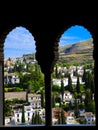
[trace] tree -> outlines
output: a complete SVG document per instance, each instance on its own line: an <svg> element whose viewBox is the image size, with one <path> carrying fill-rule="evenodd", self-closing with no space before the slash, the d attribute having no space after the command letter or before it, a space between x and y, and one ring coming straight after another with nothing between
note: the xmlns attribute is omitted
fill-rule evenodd
<svg viewBox="0 0 98 130"><path fill-rule="evenodd" d="M94 74L92 74L91 79L91 89L92 93L95 93L95 83L94 78Z"/></svg>
<svg viewBox="0 0 98 130"><path fill-rule="evenodd" d="M10 100L5 100L4 103L4 115L6 116L10 116L11 114L11 104L10 106L11 102Z"/></svg>
<svg viewBox="0 0 98 130"><path fill-rule="evenodd" d="M34 124L42 124L42 120L39 114L40 113L37 113L34 118Z"/></svg>
<svg viewBox="0 0 98 130"><path fill-rule="evenodd" d="M34 124L35 123L34 120L34 115L32 115L32 119L31 123Z"/></svg>
<svg viewBox="0 0 98 130"><path fill-rule="evenodd" d="M44 93L42 89L41 92L41 107L44 108L45 107L44 98Z"/></svg>
<svg viewBox="0 0 98 130"><path fill-rule="evenodd" d="M60 86L58 85L54 85L56 84L52 85L52 92L60 92L61 90Z"/></svg>
<svg viewBox="0 0 98 130"><path fill-rule="evenodd" d="M64 114L64 110L62 109L60 114L59 112L58 120L58 124L66 124Z"/></svg>
<svg viewBox="0 0 98 130"><path fill-rule="evenodd" d="M91 112L95 114L96 112L95 106L95 102L92 100L91 100L86 107L86 111Z"/></svg>
<svg viewBox="0 0 98 130"><path fill-rule="evenodd" d="M83 82L85 82L86 76L86 72L85 67L84 67L82 79Z"/></svg>
<svg viewBox="0 0 98 130"><path fill-rule="evenodd" d="M64 83L62 79L61 80L61 90L62 102L63 102L64 90L65 90L64 85Z"/></svg>
<svg viewBox="0 0 98 130"><path fill-rule="evenodd" d="M29 65L30 64L26 63L26 71L29 72Z"/></svg>
<svg viewBox="0 0 98 130"><path fill-rule="evenodd" d="M52 95L52 108L56 107L55 106L55 97L53 93Z"/></svg>
<svg viewBox="0 0 98 130"><path fill-rule="evenodd" d="M65 124L65 119L64 114L64 110L62 108L61 114L61 118L62 124Z"/></svg>
<svg viewBox="0 0 98 130"><path fill-rule="evenodd" d="M58 77L58 68L56 64L55 75L57 79Z"/></svg>
<svg viewBox="0 0 98 130"><path fill-rule="evenodd" d="M80 93L80 87L79 76L77 76L77 80L76 89L77 93Z"/></svg>
<svg viewBox="0 0 98 130"><path fill-rule="evenodd" d="M76 65L76 69L77 70L73 71L73 75L76 76L78 76L77 67Z"/></svg>
<svg viewBox="0 0 98 130"><path fill-rule="evenodd" d="M22 123L25 123L25 114L24 107L24 103L22 106Z"/></svg>
<svg viewBox="0 0 98 130"><path fill-rule="evenodd" d="M90 88L91 90L91 75L89 71L87 73L86 71L85 82L85 89Z"/></svg>
<svg viewBox="0 0 98 130"><path fill-rule="evenodd" d="M88 109L90 101L91 101L91 91L88 87L85 93L86 93L85 101L85 105L86 109Z"/></svg>
<svg viewBox="0 0 98 130"><path fill-rule="evenodd" d="M61 117L60 113L59 112L58 120L58 124L62 124Z"/></svg>
<svg viewBox="0 0 98 130"><path fill-rule="evenodd" d="M68 76L68 90L71 92L73 92L72 82L70 74Z"/></svg>
<svg viewBox="0 0 98 130"><path fill-rule="evenodd" d="M74 112L75 110L75 116L77 117L79 113L79 105L77 101L77 99L75 99L75 107Z"/></svg>

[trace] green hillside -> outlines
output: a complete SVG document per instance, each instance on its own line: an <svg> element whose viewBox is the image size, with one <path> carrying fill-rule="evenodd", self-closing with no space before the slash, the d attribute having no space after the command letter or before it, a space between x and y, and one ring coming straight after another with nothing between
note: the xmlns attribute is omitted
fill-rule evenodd
<svg viewBox="0 0 98 130"><path fill-rule="evenodd" d="M88 63L92 63L94 62L93 55L93 39L89 39L87 40L73 44L72 45L62 46L59 47L59 58L58 62L69 63L70 65L70 63L72 64L77 63L81 64Z"/></svg>

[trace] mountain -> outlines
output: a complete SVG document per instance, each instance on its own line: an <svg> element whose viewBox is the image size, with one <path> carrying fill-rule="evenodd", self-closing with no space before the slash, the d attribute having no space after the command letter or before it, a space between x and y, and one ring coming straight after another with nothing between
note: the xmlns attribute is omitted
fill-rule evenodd
<svg viewBox="0 0 98 130"><path fill-rule="evenodd" d="M59 60L57 61L62 62L73 63L77 63L82 64L86 62L88 63L92 62L91 63L94 61L93 56L93 40L92 38L81 42L79 42L69 45L63 46L59 46Z"/></svg>

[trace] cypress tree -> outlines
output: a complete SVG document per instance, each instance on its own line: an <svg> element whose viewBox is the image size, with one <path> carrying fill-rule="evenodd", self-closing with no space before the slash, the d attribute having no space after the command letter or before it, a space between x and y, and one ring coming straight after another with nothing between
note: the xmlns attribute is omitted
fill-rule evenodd
<svg viewBox="0 0 98 130"><path fill-rule="evenodd" d="M44 93L42 89L41 94L41 107L44 108Z"/></svg>
<svg viewBox="0 0 98 130"><path fill-rule="evenodd" d="M61 114L59 112L58 119L58 124L62 124L61 118Z"/></svg>
<svg viewBox="0 0 98 130"><path fill-rule="evenodd" d="M62 124L65 124L65 119L64 114L64 110L62 110L61 113L61 118Z"/></svg>
<svg viewBox="0 0 98 130"><path fill-rule="evenodd" d="M83 82L85 82L86 76L86 72L85 67L84 67L82 79Z"/></svg>
<svg viewBox="0 0 98 130"><path fill-rule="evenodd" d="M77 80L76 89L77 93L80 93L80 87L79 76L77 76Z"/></svg>
<svg viewBox="0 0 98 130"><path fill-rule="evenodd" d="M58 68L56 64L55 75L57 79L58 77Z"/></svg>
<svg viewBox="0 0 98 130"><path fill-rule="evenodd" d="M52 108L56 107L55 106L55 97L53 93L52 98Z"/></svg>
<svg viewBox="0 0 98 130"><path fill-rule="evenodd" d="M24 109L24 105L23 103L22 110L22 123L25 123L25 113Z"/></svg>
<svg viewBox="0 0 98 130"><path fill-rule="evenodd" d="M34 115L32 115L32 124L36 123L34 121Z"/></svg>
<svg viewBox="0 0 98 130"><path fill-rule="evenodd" d="M71 92L73 92L72 83L71 77L69 73L68 78L68 90Z"/></svg>
<svg viewBox="0 0 98 130"><path fill-rule="evenodd" d="M63 102L64 91L65 89L64 88L64 84L62 78L61 81L61 90L62 102Z"/></svg>

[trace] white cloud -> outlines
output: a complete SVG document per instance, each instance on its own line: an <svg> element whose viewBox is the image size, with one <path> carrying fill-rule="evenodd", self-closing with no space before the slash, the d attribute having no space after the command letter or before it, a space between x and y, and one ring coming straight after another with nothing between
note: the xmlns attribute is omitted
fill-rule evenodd
<svg viewBox="0 0 98 130"><path fill-rule="evenodd" d="M15 51L15 53L21 53L19 54L26 53L24 54L29 53L33 52L31 53L35 52L35 43L34 38L29 31L24 28L20 27L17 27L17 28L11 31L7 36L5 40L4 47L5 56L7 54L8 54L9 51L10 55L13 55ZM10 52L14 51L13 54Z"/></svg>
<svg viewBox="0 0 98 130"><path fill-rule="evenodd" d="M80 37L72 36L65 36L63 34L60 40L59 45L62 46L69 44L75 43L76 41L80 41L81 38Z"/></svg>

